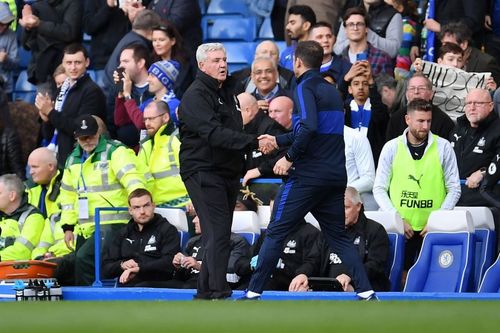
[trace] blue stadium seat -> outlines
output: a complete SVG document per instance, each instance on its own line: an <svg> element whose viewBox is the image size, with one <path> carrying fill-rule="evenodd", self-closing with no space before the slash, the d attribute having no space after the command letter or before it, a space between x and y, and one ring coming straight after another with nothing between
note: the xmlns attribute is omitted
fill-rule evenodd
<svg viewBox="0 0 500 333"><path fill-rule="evenodd" d="M248 16L252 15L246 3L246 0L211 0L208 6L207 10L207 14L233 14L237 13L244 16Z"/></svg>
<svg viewBox="0 0 500 333"><path fill-rule="evenodd" d="M391 291L401 291L401 281L404 264L404 256L405 242L403 221L397 212L370 211L366 211L365 214L368 218L373 220L383 225L388 235L390 248L387 271L391 285Z"/></svg>
<svg viewBox="0 0 500 333"><path fill-rule="evenodd" d="M228 62L229 70L230 73L236 70L246 67L250 66L251 62L252 62L255 50L255 44L252 42L225 42L224 45Z"/></svg>
<svg viewBox="0 0 500 333"><path fill-rule="evenodd" d="M274 35L272 30L271 21L270 17L266 17L268 18L265 18L261 26L260 27L258 37L261 40L267 40L269 39L274 40Z"/></svg>
<svg viewBox="0 0 500 333"><path fill-rule="evenodd" d="M179 233L180 241L180 245L181 249L184 249L190 236L189 233L188 224L186 214L184 210L177 208L156 208L154 211L167 219L169 223L176 227Z"/></svg>
<svg viewBox="0 0 500 333"><path fill-rule="evenodd" d="M470 284L474 263L474 228L470 212L457 210L448 211L439 210L431 213L427 225L428 232L424 238L420 253L416 262L409 270L404 291L409 292L466 292L470 290Z"/></svg>
<svg viewBox="0 0 500 333"><path fill-rule="evenodd" d="M261 231L261 232L268 228L267 227L270 221L271 213L270 206L268 205L260 205L259 204L257 213L259 218L259 223Z"/></svg>
<svg viewBox="0 0 500 333"><path fill-rule="evenodd" d="M231 231L235 233L240 235L246 239L251 246L257 241L260 234L260 227L259 218L256 212L250 211L235 211L233 217L232 227Z"/></svg>
<svg viewBox="0 0 500 333"><path fill-rule="evenodd" d="M252 42L256 39L257 23L255 17L245 17L229 15L222 15L218 16L204 16L202 19L203 41L243 41Z"/></svg>
<svg viewBox="0 0 500 333"><path fill-rule="evenodd" d="M206 14L207 11L206 2L205 0L198 0L198 2L200 9L202 15Z"/></svg>
<svg viewBox="0 0 500 333"><path fill-rule="evenodd" d="M28 103L33 104L35 100L36 94L36 86L32 85L27 79L27 71L23 69L20 73L15 84L13 94L13 99L14 101L18 100L22 100Z"/></svg>
<svg viewBox="0 0 500 333"><path fill-rule="evenodd" d="M473 277L473 290L477 291L487 268L492 264L495 258L495 244L496 236L493 215L490 209L486 207L456 207L455 210L466 210L471 213L473 222L475 229L475 249Z"/></svg>
<svg viewBox="0 0 500 333"><path fill-rule="evenodd" d="M478 292L483 293L500 293L500 254L496 261L492 265L492 266L487 269L484 275L484 277L480 285Z"/></svg>
<svg viewBox="0 0 500 333"><path fill-rule="evenodd" d="M29 51L20 46L19 48L18 46L19 62L19 68L22 70L26 69L30 61L32 56L31 51Z"/></svg>

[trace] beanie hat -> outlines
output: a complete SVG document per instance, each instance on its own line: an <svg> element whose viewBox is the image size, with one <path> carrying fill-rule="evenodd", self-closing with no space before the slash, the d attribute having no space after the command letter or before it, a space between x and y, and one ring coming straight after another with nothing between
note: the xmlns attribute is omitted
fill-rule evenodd
<svg viewBox="0 0 500 333"><path fill-rule="evenodd" d="M159 61L152 64L149 69L147 73L153 74L168 90L172 90L175 82L179 74L180 65L177 61L173 60L168 60L166 61Z"/></svg>

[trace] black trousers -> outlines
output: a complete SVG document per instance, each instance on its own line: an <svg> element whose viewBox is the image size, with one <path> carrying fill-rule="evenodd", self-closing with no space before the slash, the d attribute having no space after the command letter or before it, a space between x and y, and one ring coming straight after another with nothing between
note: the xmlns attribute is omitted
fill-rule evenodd
<svg viewBox="0 0 500 333"><path fill-rule="evenodd" d="M230 251L230 235L234 208L239 187L239 178L225 178L211 172L200 171L192 175L184 181L187 190L200 220L202 236L202 244L204 251L200 273L198 279L196 298L207 299L225 298L231 296L232 292L230 287L226 280L226 274Z"/></svg>

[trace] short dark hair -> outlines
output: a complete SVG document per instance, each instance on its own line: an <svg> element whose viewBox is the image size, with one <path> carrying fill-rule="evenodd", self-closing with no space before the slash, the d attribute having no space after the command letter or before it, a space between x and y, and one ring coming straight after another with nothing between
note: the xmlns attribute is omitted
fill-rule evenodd
<svg viewBox="0 0 500 333"><path fill-rule="evenodd" d="M346 21L353 15L359 15L363 17L365 25L368 27L369 23L368 16L366 10L362 7L352 7L348 9L347 9L343 17L343 24L344 28L346 25Z"/></svg>
<svg viewBox="0 0 500 333"><path fill-rule="evenodd" d="M460 44L466 41L470 43L472 39L472 33L468 26L464 23L459 21L457 22L452 22L442 25L439 35L440 41L447 35L454 35L458 44Z"/></svg>
<svg viewBox="0 0 500 333"><path fill-rule="evenodd" d="M334 30L331 24L327 22L323 21L319 21L311 27L311 30L315 28L324 27L329 28L332 32L333 34Z"/></svg>
<svg viewBox="0 0 500 333"><path fill-rule="evenodd" d="M146 60L145 61L145 65L146 71L151 65L151 54L149 49L145 46L141 44L136 43L132 43L124 47L121 52L125 50L132 50L133 52L133 58L136 63L142 59Z"/></svg>
<svg viewBox="0 0 500 333"><path fill-rule="evenodd" d="M290 15L297 15L301 16L304 21L309 22L310 22L312 26L316 24L316 16L313 10L310 6L304 5L294 5L296 6L291 6L288 11L289 16Z"/></svg>
<svg viewBox="0 0 500 333"><path fill-rule="evenodd" d="M128 199L128 203L130 207L130 203L131 199L132 199L144 196L149 196L152 202L152 195L147 189L141 188L139 188L134 190L129 194Z"/></svg>
<svg viewBox="0 0 500 333"><path fill-rule="evenodd" d="M298 43L295 52L295 57L301 59L305 66L312 69L319 69L321 66L323 58L323 49L320 44L315 41L303 41Z"/></svg>
<svg viewBox="0 0 500 333"><path fill-rule="evenodd" d="M86 60L87 58L88 60L89 56L87 49L81 44L79 43L73 43L66 46L63 51L64 54L71 54L71 55L75 54L79 52L82 52Z"/></svg>
<svg viewBox="0 0 500 333"><path fill-rule="evenodd" d="M134 19L133 23L132 24L132 29L135 30L152 30L154 26L155 27L161 24L161 17L155 12L153 10L145 9L146 10L141 10Z"/></svg>
<svg viewBox="0 0 500 333"><path fill-rule="evenodd" d="M408 103L407 108L407 113L416 112L414 111L432 112L432 106L431 102L420 98L417 98Z"/></svg>
<svg viewBox="0 0 500 333"><path fill-rule="evenodd" d="M464 51L463 50L458 44L452 43L444 43L440 48L438 54L438 58L442 59L444 55L448 53L457 54L462 56L464 55Z"/></svg>

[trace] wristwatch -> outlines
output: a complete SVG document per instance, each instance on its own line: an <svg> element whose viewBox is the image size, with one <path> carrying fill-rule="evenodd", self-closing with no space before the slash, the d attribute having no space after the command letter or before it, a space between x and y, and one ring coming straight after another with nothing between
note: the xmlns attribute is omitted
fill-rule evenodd
<svg viewBox="0 0 500 333"><path fill-rule="evenodd" d="M290 156L289 153L286 153L284 157L285 157L285 159L289 162L293 162L293 161Z"/></svg>

